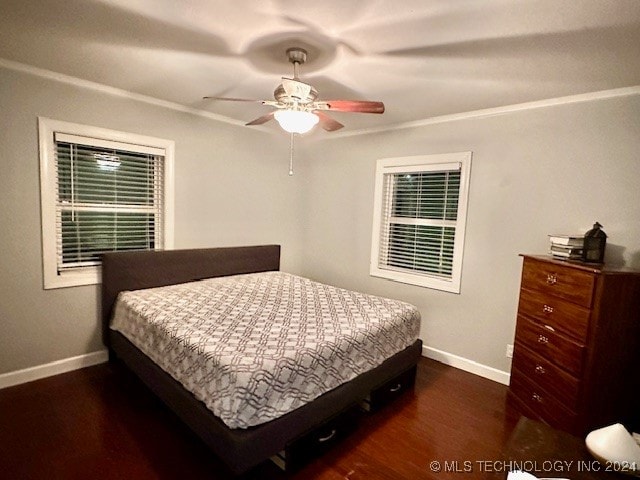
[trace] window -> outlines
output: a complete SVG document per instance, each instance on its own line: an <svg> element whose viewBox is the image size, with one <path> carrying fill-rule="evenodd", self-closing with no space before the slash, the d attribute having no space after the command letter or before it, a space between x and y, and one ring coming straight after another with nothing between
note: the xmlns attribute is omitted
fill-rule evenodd
<svg viewBox="0 0 640 480"><path fill-rule="evenodd" d="M44 283L45 289L100 283L100 254L110 251L167 249L173 247L173 159L174 143L171 141L47 119L39 117Z"/></svg>
<svg viewBox="0 0 640 480"><path fill-rule="evenodd" d="M375 191L370 275L402 282L456 293L460 293L460 283L471 156L471 152L382 159L377 162Z"/></svg>

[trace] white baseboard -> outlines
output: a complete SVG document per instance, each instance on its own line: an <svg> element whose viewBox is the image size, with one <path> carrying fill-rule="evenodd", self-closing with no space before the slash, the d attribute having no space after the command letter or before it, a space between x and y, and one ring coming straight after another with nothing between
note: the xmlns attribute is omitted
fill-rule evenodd
<svg viewBox="0 0 640 480"><path fill-rule="evenodd" d="M56 361L46 364L6 373L0 375L0 389L33 381L55 375L106 362L108 359L108 350L101 350L90 353Z"/></svg>
<svg viewBox="0 0 640 480"><path fill-rule="evenodd" d="M426 357L451 366L471 373L497 382L505 385L509 385L510 373L499 370L453 354L429 347L423 345L422 355Z"/></svg>
<svg viewBox="0 0 640 480"><path fill-rule="evenodd" d="M108 358L107 349L98 351L21 370L0 374L0 389L21 384L59 374L106 362ZM453 354L429 347L423 346L422 355L445 364L503 384L508 385L510 377L509 373L492 368Z"/></svg>

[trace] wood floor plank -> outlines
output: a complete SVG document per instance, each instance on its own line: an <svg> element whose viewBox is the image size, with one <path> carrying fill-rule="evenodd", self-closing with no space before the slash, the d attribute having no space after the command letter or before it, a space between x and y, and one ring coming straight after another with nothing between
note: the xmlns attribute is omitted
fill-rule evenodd
<svg viewBox="0 0 640 480"><path fill-rule="evenodd" d="M11 479L117 479L156 480L187 479L226 479L230 477L221 462L133 376L117 364L103 364L0 390L0 477ZM246 475L246 479L303 480L359 480L460 479L464 466L474 467L473 475L467 478L482 478L478 462L498 459L519 417L505 402L508 387L424 358L419 363L415 388L381 410L363 417L357 430L322 457L310 462L295 473L285 475L268 461ZM443 469L436 472L432 462L437 462Z"/></svg>

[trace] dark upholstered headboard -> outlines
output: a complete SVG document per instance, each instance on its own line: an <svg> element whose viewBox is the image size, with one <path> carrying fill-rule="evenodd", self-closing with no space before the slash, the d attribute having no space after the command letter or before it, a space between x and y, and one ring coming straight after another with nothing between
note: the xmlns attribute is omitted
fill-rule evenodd
<svg viewBox="0 0 640 480"><path fill-rule="evenodd" d="M109 323L115 301L120 291L150 288L194 281L206 278L267 271L278 271L280 266L280 245L275 245L252 246L175 250L126 252L112 252L102 255L102 330L104 343L109 347Z"/></svg>

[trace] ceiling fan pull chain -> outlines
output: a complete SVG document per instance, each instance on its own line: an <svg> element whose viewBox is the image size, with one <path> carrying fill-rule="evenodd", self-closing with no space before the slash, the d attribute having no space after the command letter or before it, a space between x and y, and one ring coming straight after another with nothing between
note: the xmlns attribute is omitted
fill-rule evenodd
<svg viewBox="0 0 640 480"><path fill-rule="evenodd" d="M289 172L289 176L292 176L294 172L293 169L293 165L294 145L294 137L295 133L291 133L290 136L290 153Z"/></svg>

